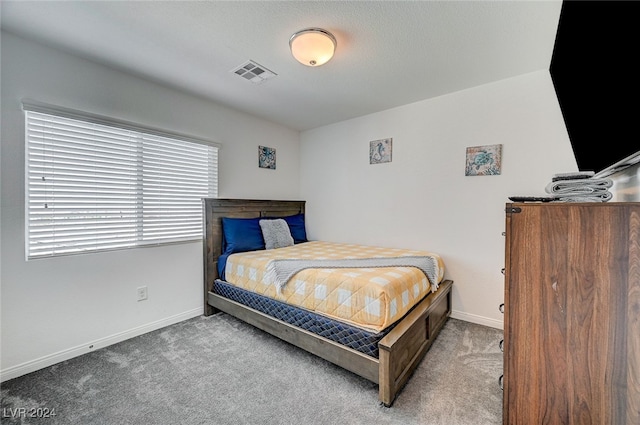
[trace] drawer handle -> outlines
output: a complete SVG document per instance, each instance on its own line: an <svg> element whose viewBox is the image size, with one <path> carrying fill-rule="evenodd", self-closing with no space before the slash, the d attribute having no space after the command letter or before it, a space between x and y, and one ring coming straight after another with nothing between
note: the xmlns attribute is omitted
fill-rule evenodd
<svg viewBox="0 0 640 425"><path fill-rule="evenodd" d="M504 308L505 304L503 302L501 305L500 303L499 310L502 313L504 313Z"/></svg>
<svg viewBox="0 0 640 425"><path fill-rule="evenodd" d="M499 345L500 350L503 352L503 350L504 340L500 340Z"/></svg>
<svg viewBox="0 0 640 425"><path fill-rule="evenodd" d="M501 271L501 272L504 276L505 272L505 268L502 268Z"/></svg>
<svg viewBox="0 0 640 425"><path fill-rule="evenodd" d="M503 390L503 376L502 374L499 378L499 385L501 390Z"/></svg>

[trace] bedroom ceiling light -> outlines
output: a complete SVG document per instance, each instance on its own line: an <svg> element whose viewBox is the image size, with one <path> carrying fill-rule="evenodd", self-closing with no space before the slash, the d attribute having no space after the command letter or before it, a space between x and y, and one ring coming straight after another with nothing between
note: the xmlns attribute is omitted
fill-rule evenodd
<svg viewBox="0 0 640 425"><path fill-rule="evenodd" d="M313 67L322 65L329 61L333 56L337 44L334 36L329 32L323 29L317 28L307 28L293 34L290 38L289 43L292 54L294 58L304 65Z"/></svg>

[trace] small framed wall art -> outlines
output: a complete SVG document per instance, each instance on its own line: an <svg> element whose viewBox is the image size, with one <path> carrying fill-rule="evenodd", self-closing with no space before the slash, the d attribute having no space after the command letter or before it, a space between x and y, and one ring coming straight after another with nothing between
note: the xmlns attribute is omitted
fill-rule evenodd
<svg viewBox="0 0 640 425"><path fill-rule="evenodd" d="M259 159L258 164L260 168L276 169L276 149L264 146L259 146Z"/></svg>
<svg viewBox="0 0 640 425"><path fill-rule="evenodd" d="M392 138L389 138L372 141L370 143L370 149L369 154L370 160L370 164L377 164L391 162L392 160Z"/></svg>
<svg viewBox="0 0 640 425"><path fill-rule="evenodd" d="M502 144L497 144L495 145L489 145L470 147L466 147L466 158L465 175L468 176L495 175L501 175L502 148Z"/></svg>

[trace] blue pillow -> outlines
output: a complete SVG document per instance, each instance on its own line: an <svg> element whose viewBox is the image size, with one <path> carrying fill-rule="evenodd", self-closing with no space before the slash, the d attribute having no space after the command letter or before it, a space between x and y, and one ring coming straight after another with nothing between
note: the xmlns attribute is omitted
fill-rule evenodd
<svg viewBox="0 0 640 425"><path fill-rule="evenodd" d="M265 245L261 228L259 224L260 217L252 218L232 218L222 217L223 237L223 254L229 254L257 250L265 250Z"/></svg>
<svg viewBox="0 0 640 425"><path fill-rule="evenodd" d="M225 253L218 258L217 267L218 271L218 275L220 279L225 280L225 275L227 258L231 254Z"/></svg>
<svg viewBox="0 0 640 425"><path fill-rule="evenodd" d="M305 222L305 218L303 213L291 216L281 217L286 221L289 226L291 234L296 244L308 241L306 233Z"/></svg>

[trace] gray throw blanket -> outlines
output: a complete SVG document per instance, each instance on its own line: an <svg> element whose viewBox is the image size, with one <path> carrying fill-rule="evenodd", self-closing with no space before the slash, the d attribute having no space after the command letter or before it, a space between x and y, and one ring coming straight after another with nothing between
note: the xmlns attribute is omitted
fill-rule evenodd
<svg viewBox="0 0 640 425"><path fill-rule="evenodd" d="M581 195L561 196L557 197L555 201L562 202L606 202L610 200L613 196L612 192L607 191L600 193L594 193L590 195Z"/></svg>
<svg viewBox="0 0 640 425"><path fill-rule="evenodd" d="M330 259L320 260L290 259L272 260L267 265L265 275L266 280L275 284L278 294L282 289L295 274L302 270L312 268L370 268L393 267L414 267L419 269L424 273L431 285L432 291L435 292L438 287L438 267L436 259L428 256L402 256L398 257L361 258L353 259Z"/></svg>
<svg viewBox="0 0 640 425"><path fill-rule="evenodd" d="M581 179L557 180L553 181L546 186L545 191L556 196L556 200L560 202L606 202L612 198L612 194L608 189L613 185L613 181L608 178L579 178Z"/></svg>

